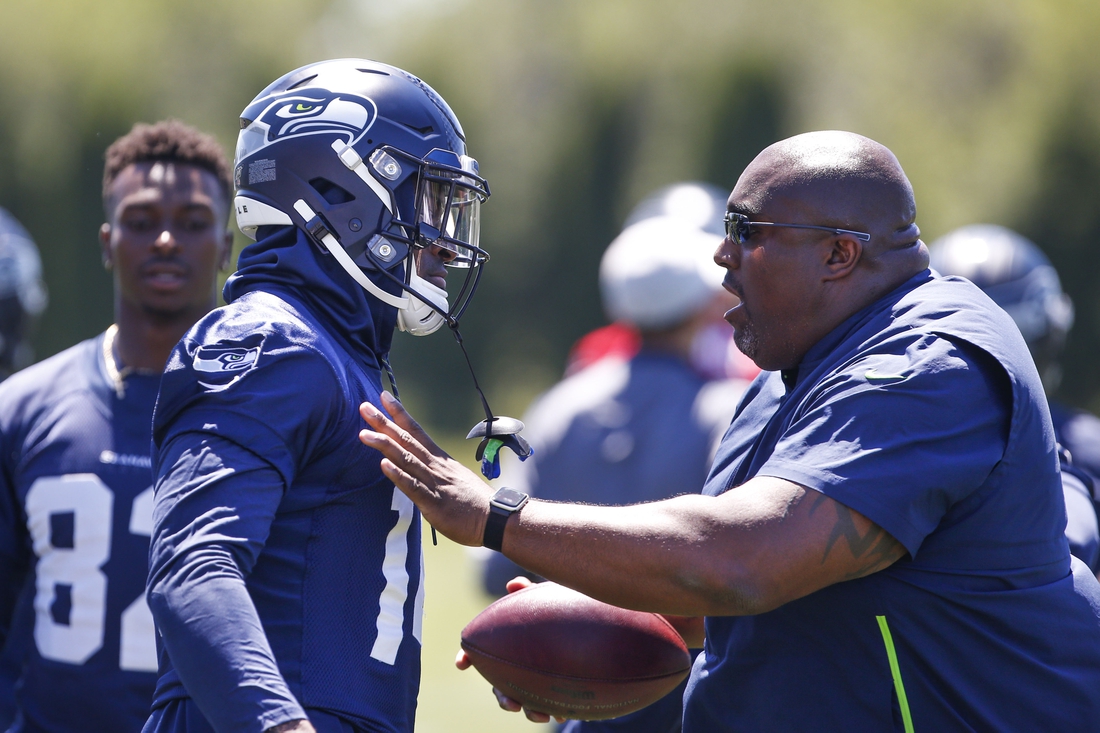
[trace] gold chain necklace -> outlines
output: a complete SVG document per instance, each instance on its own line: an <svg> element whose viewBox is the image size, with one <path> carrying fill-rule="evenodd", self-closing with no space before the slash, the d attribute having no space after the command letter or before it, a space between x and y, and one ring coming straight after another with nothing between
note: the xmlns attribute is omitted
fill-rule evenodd
<svg viewBox="0 0 1100 733"><path fill-rule="evenodd" d="M117 324L113 324L106 330L102 343L102 352L105 369L109 381L113 387L119 399L123 399L125 395L125 388L124 379L131 371L128 367L118 368L114 350L118 329Z"/></svg>

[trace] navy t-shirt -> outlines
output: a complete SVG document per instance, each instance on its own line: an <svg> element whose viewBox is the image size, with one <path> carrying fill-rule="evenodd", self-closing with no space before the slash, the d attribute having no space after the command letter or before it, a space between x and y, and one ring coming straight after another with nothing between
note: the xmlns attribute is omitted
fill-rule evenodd
<svg viewBox="0 0 1100 733"><path fill-rule="evenodd" d="M1063 531L1066 519L1053 432L1040 381L1022 339L1007 316L967 280L936 277L926 271L842 323L808 353L796 370L762 374L749 389L721 446L703 493L716 496L760 475L782 478L820 492L868 517L903 544L909 555L883 571L826 588L757 616L707 618L705 651L693 668L685 703L684 732L844 730L1095 730L1100 722L1100 584L1078 560L1071 561Z"/></svg>
<svg viewBox="0 0 1100 733"><path fill-rule="evenodd" d="M272 292L251 291L201 320L176 347L166 367L154 423L156 486L149 586L150 603L165 643L149 731L181 730L256 731L318 711L357 730L412 732L419 681L423 589L419 515L412 503L381 474L379 454L358 442L360 402L380 403L379 371L366 368L347 341L295 297L272 286Z"/></svg>
<svg viewBox="0 0 1100 733"><path fill-rule="evenodd" d="M16 374L0 385L0 629L6 630L23 576L31 573L30 586L11 623L32 637L23 640L24 662L17 695L20 717L14 731L140 731L148 715L157 669L153 622L144 595L152 517L152 478L149 454L151 421L160 375L128 374L119 391L106 373L102 334Z"/></svg>

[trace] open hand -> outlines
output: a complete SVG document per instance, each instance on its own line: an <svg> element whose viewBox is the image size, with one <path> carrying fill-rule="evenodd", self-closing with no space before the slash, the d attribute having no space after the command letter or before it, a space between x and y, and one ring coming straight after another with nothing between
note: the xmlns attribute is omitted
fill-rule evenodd
<svg viewBox="0 0 1100 733"><path fill-rule="evenodd" d="M362 403L360 414L372 429L360 431L359 437L362 443L381 452L384 457L381 463L382 472L419 507L426 520L440 532L455 542L471 546L481 546L492 489L477 475L446 454L409 415L397 400L387 393L383 393L382 402L392 420L370 403Z"/></svg>

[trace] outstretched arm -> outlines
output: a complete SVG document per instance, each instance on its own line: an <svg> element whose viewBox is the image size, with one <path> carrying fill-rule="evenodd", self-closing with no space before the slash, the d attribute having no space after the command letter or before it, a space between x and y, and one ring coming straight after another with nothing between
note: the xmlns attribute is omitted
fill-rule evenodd
<svg viewBox="0 0 1100 733"><path fill-rule="evenodd" d="M867 575L889 566L906 553L893 537L859 513L819 493L782 479L760 476L717 497L693 495L628 507L601 507L533 501L509 520L502 547L506 555L528 569L599 599L623 607L689 616L747 615L761 613L835 583ZM363 430L360 440L383 453L382 471L418 505L427 520L456 543L480 546L492 488L437 447L394 399L384 400L393 421L368 404L361 411L373 431Z"/></svg>

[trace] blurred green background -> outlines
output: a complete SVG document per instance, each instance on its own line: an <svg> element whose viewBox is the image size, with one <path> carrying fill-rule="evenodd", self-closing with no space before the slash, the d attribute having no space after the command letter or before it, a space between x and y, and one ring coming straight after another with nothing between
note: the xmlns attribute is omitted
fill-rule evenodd
<svg viewBox="0 0 1100 733"><path fill-rule="evenodd" d="M1100 412L1100 108L1100 4L1093 0L723 0L188 0L3 0L0 11L0 202L27 226L41 247L51 302L34 338L39 358L101 331L111 320L111 284L97 253L102 152L134 122L174 116L213 133L232 150L239 111L268 82L302 63L337 56L369 57L404 67L430 82L454 107L494 194L484 211L483 245L493 253L483 285L463 324L466 343L495 410L515 414L559 376L566 350L577 336L604 322L595 281L598 259L636 199L666 182L693 177L731 188L743 166L770 141L809 129L838 128L863 133L893 148L915 186L925 242L963 224L986 220L1016 228L1047 250L1077 308L1059 398ZM421 731L534 729L496 710L477 677L449 669L458 628L483 605L463 551L447 543L429 550L429 612ZM407 405L432 429L446 436L461 433L481 415L458 351L445 332L426 339L397 338L394 361Z"/></svg>

